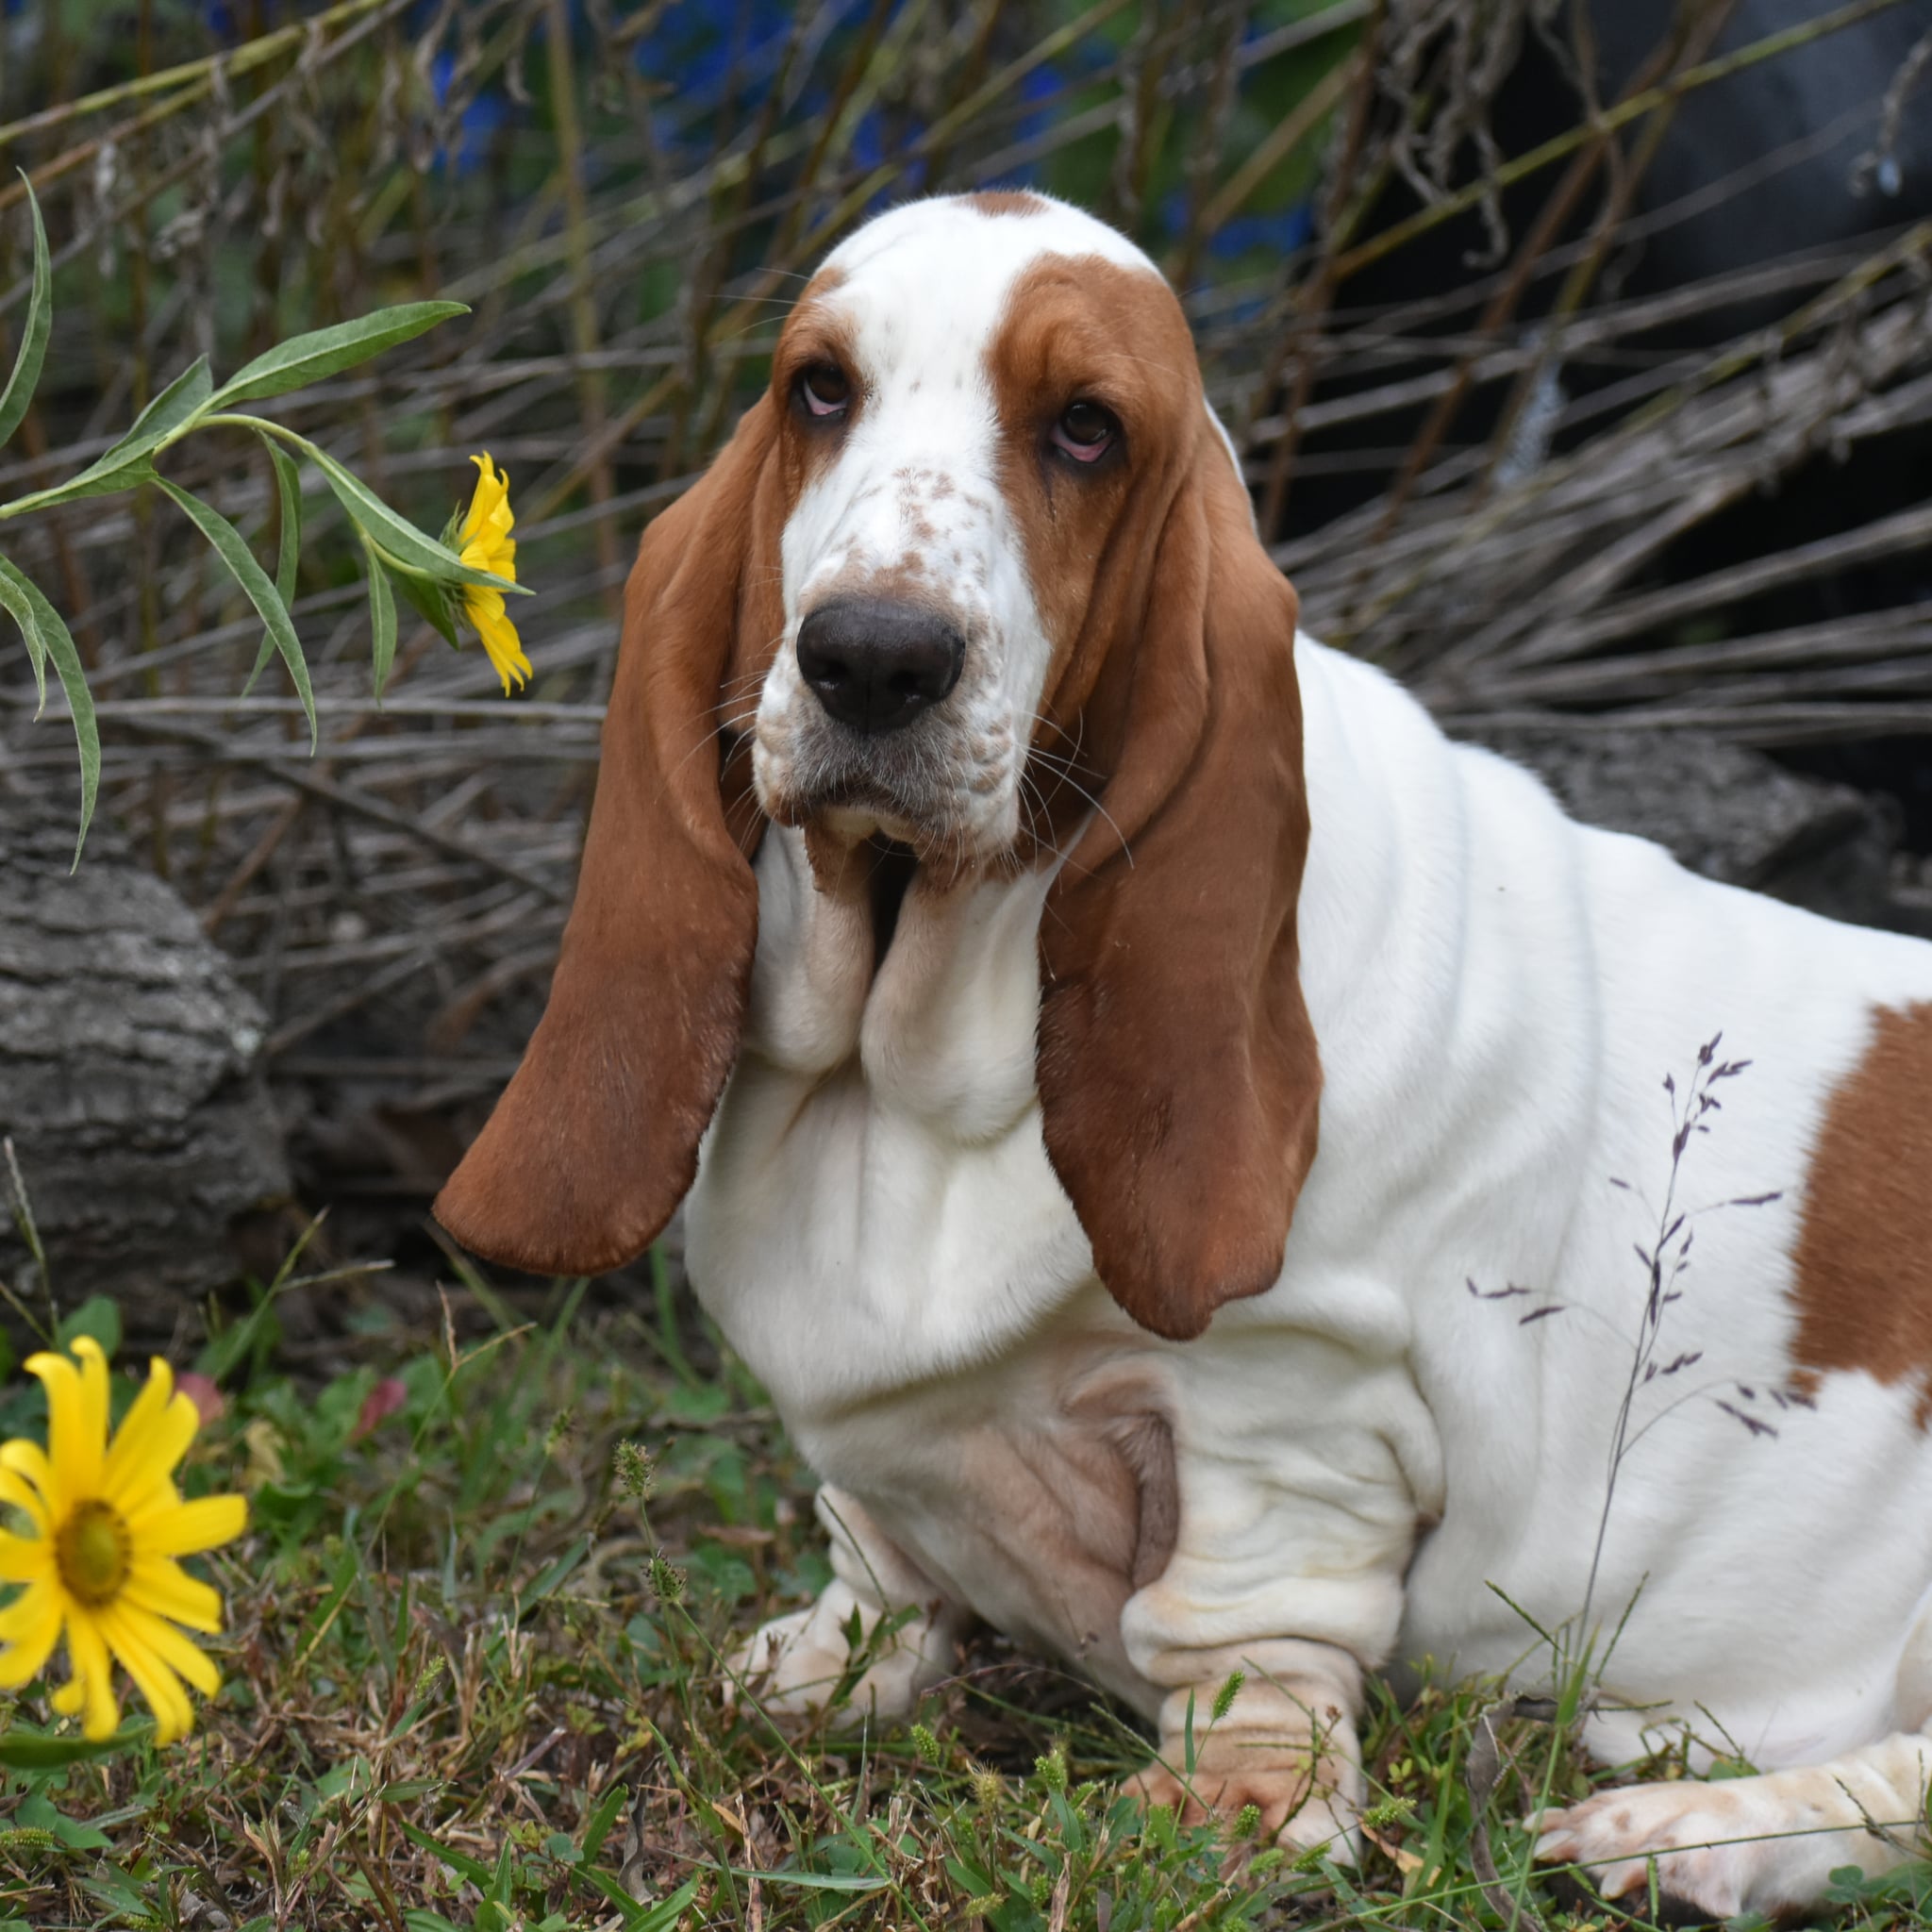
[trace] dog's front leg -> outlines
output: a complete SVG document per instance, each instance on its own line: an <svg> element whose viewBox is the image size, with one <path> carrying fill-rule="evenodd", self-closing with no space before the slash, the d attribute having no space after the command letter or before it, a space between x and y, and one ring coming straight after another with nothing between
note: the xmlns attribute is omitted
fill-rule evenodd
<svg viewBox="0 0 1932 1932"><path fill-rule="evenodd" d="M1345 1863L1354 1859L1363 1784L1355 1720L1361 1702L1361 1668L1345 1651L1325 1643L1278 1640L1165 1654L1160 1661L1191 1674L1189 1681L1168 1691L1160 1708L1158 1757L1129 1785L1146 1803L1171 1806L1183 1823L1198 1823L1211 1813L1231 1821L1251 1804L1258 1814L1257 1835L1298 1850L1316 1849ZM1216 1711L1227 1685L1238 1673L1241 1681L1230 1702Z"/></svg>
<svg viewBox="0 0 1932 1932"><path fill-rule="evenodd" d="M921 1693L951 1671L968 1613L945 1598L890 1539L855 1497L826 1485L816 1497L816 1510L829 1536L834 1579L809 1607L764 1624L731 1660L731 1668L769 1713L791 1717L813 1717L830 1707L844 1686L853 1713L890 1718L910 1715Z"/></svg>
<svg viewBox="0 0 1932 1932"><path fill-rule="evenodd" d="M1177 1804L1184 1817L1212 1811L1231 1820L1252 1804L1266 1833L1292 1850L1317 1849L1344 1863L1355 1856L1364 1786L1357 1731L1365 1674L1392 1653L1402 1620L1405 1574L1415 1535L1419 1475L1433 1483L1426 1421L1396 1374L1350 1374L1348 1362L1307 1345L1271 1366L1269 1386L1256 1405L1243 1405L1232 1370L1220 1379L1233 1393L1186 1411L1193 1426L1176 1433L1178 1502L1176 1542L1161 1573L1128 1599L1120 1626L1130 1664L1159 1697L1159 1759L1138 1782L1149 1800ZM1300 1426L1269 1434L1264 1403L1279 1403Z"/></svg>

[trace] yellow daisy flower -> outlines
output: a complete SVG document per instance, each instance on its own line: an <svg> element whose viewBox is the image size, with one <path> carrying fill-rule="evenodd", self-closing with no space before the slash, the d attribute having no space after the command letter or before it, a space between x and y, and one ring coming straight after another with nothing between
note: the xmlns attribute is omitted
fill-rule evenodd
<svg viewBox="0 0 1932 1932"><path fill-rule="evenodd" d="M75 1357L39 1353L25 1364L45 1387L50 1418L48 1447L22 1439L0 1445L0 1499L28 1519L32 1535L0 1530L0 1582L25 1586L0 1612L0 1689L18 1689L42 1671L65 1628L71 1679L50 1700L62 1714L82 1713L85 1735L96 1740L111 1736L119 1721L111 1669L118 1658L156 1713L158 1742L172 1742L192 1729L192 1710L181 1679L211 1697L221 1683L215 1665L176 1625L211 1633L222 1628L222 1600L216 1590L186 1574L176 1559L227 1542L246 1526L246 1503L237 1494L183 1502L172 1477L200 1422L193 1401L175 1390L168 1365L160 1359L108 1442L108 1368L98 1343L83 1336L73 1344Z"/></svg>
<svg viewBox="0 0 1932 1932"><path fill-rule="evenodd" d="M497 473L488 453L472 458L479 471L479 481L459 535L461 563L515 581L515 542L509 535L515 521L509 505L508 473ZM506 617L504 593L480 585L463 585L460 590L465 616L478 635L508 695L514 682L521 689L533 671L512 623Z"/></svg>

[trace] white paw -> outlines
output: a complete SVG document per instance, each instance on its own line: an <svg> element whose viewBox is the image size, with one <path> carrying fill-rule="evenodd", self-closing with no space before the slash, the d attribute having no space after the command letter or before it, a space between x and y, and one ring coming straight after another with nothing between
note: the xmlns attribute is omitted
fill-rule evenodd
<svg viewBox="0 0 1932 1932"><path fill-rule="evenodd" d="M1185 1783L1160 1762L1149 1766L1127 1782L1127 1790L1144 1804L1167 1806L1184 1824L1197 1824L1211 1817L1229 1823L1251 1804L1258 1811L1257 1840L1276 1842L1294 1854L1315 1849L1341 1865L1352 1866L1359 1862L1358 1803L1339 1784L1348 1785L1350 1767L1328 1764L1313 1769L1305 1751L1284 1759L1258 1753L1245 1762L1236 1758L1225 1739L1215 1738L1202 1754L1193 1777Z"/></svg>
<svg viewBox="0 0 1932 1932"><path fill-rule="evenodd" d="M828 1601L842 1591L838 1584L809 1607L768 1623L726 1659L735 1685L740 1680L768 1714L801 1720L818 1716L830 1707L841 1684L847 1683L855 1657L850 1641L850 1605ZM950 1662L945 1642L932 1617L922 1614L873 1646L876 1653L852 1687L843 1706L853 1718L894 1719L911 1715L923 1691L945 1674Z"/></svg>
<svg viewBox="0 0 1932 1932"><path fill-rule="evenodd" d="M1762 1844L1748 1841L1764 1829L1741 1788L1757 1780L1740 1780L1738 1787L1690 1780L1608 1790L1574 1806L1542 1814L1535 1855L1540 1860L1583 1865L1607 1899L1647 1891L1654 1859L1658 1891L1717 1920L1777 1902L1755 1897Z"/></svg>

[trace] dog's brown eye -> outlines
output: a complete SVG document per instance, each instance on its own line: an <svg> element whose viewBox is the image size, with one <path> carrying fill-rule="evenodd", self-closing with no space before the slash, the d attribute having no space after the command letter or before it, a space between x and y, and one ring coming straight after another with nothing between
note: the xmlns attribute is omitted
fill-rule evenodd
<svg viewBox="0 0 1932 1932"><path fill-rule="evenodd" d="M851 391L848 377L835 365L824 363L810 366L802 372L797 379L797 392L808 414L820 420L843 415L849 405Z"/></svg>
<svg viewBox="0 0 1932 1932"><path fill-rule="evenodd" d="M1110 446L1118 433L1118 421L1099 404L1082 400L1071 404L1055 425L1053 441L1057 447L1077 461L1088 463L1095 461Z"/></svg>

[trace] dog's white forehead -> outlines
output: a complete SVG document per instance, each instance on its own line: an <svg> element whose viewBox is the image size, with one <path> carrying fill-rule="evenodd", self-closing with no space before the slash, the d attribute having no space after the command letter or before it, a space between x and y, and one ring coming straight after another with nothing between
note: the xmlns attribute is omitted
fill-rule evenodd
<svg viewBox="0 0 1932 1932"><path fill-rule="evenodd" d="M853 323L862 378L876 385L903 373L934 375L974 388L1019 277L1044 257L1098 257L1115 265L1158 276L1158 270L1141 250L1116 230L1076 208L1042 196L999 202L996 211L964 197L911 203L880 216L841 244L824 264L840 277L826 304Z"/></svg>

